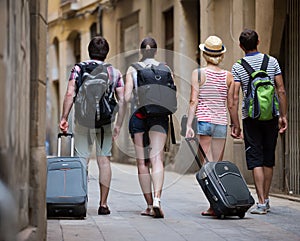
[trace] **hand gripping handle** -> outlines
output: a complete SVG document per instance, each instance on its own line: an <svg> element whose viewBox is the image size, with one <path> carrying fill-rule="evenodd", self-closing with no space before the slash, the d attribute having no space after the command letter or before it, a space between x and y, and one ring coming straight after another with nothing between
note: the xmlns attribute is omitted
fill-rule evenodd
<svg viewBox="0 0 300 241"><path fill-rule="evenodd" d="M185 138L186 141L193 154L193 156L194 156L197 163L200 168L202 167L202 165L200 159L198 155L194 149L191 144L191 141L193 141L198 145L198 149L199 149L204 159L205 163L208 163L209 161L200 143L197 138L198 137L193 137L189 138Z"/></svg>

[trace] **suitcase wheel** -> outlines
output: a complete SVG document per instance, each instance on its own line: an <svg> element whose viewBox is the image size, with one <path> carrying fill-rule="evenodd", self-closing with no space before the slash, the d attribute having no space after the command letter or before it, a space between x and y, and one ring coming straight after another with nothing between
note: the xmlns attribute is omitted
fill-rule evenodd
<svg viewBox="0 0 300 241"><path fill-rule="evenodd" d="M244 213L240 213L239 212L238 217L242 219L243 218L245 217L245 211Z"/></svg>

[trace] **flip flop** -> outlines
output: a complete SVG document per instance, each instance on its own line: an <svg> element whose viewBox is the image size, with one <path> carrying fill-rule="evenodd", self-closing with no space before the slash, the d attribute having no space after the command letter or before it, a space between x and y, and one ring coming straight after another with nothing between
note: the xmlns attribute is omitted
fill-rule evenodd
<svg viewBox="0 0 300 241"><path fill-rule="evenodd" d="M149 210L148 208L142 212L141 213L142 216L154 216L153 210Z"/></svg>

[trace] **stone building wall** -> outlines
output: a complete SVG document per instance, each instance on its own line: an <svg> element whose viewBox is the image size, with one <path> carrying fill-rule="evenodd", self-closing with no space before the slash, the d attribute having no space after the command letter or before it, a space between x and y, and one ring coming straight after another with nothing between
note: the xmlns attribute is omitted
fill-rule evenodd
<svg viewBox="0 0 300 241"><path fill-rule="evenodd" d="M45 87L46 77L46 61L47 45L46 41L47 31L47 0L9 0L0 2L0 18L1 22L0 57L1 86L0 91L0 128L1 132L0 145L0 180L14 202L9 202L9 206L4 205L0 207L11 211L9 216L0 210L0 232L5 241L22 240L42 241L46 239L46 219L45 198L46 176L46 162L44 146L45 134L45 111L46 91ZM4 222L13 223L5 229ZM1 199L1 204L6 202Z"/></svg>

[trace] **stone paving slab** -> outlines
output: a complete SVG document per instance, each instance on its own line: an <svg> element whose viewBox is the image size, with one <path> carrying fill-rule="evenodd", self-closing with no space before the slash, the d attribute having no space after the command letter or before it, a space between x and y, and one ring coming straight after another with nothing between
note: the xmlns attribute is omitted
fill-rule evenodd
<svg viewBox="0 0 300 241"><path fill-rule="evenodd" d="M140 212L146 207L138 182L136 166L112 163L112 183L108 203L112 213L107 216L98 216L97 212L99 200L98 171L95 161L91 161L89 168L89 191L88 214L85 220L49 219L48 224L47 241L54 241L119 241L123 240L138 241L189 241L208 240L219 241L228 240L232 241L255 240L293 240L300 241L300 203L281 198L271 197L271 212L266 215L252 215L247 213L244 219L232 217L221 220L210 217L201 217L200 212L208 207L208 203L196 180L194 175L182 175L172 172L166 172L164 188L162 198L162 207L165 214L165 219L155 219L151 217L140 216ZM256 193L251 189L252 193L256 200Z"/></svg>

